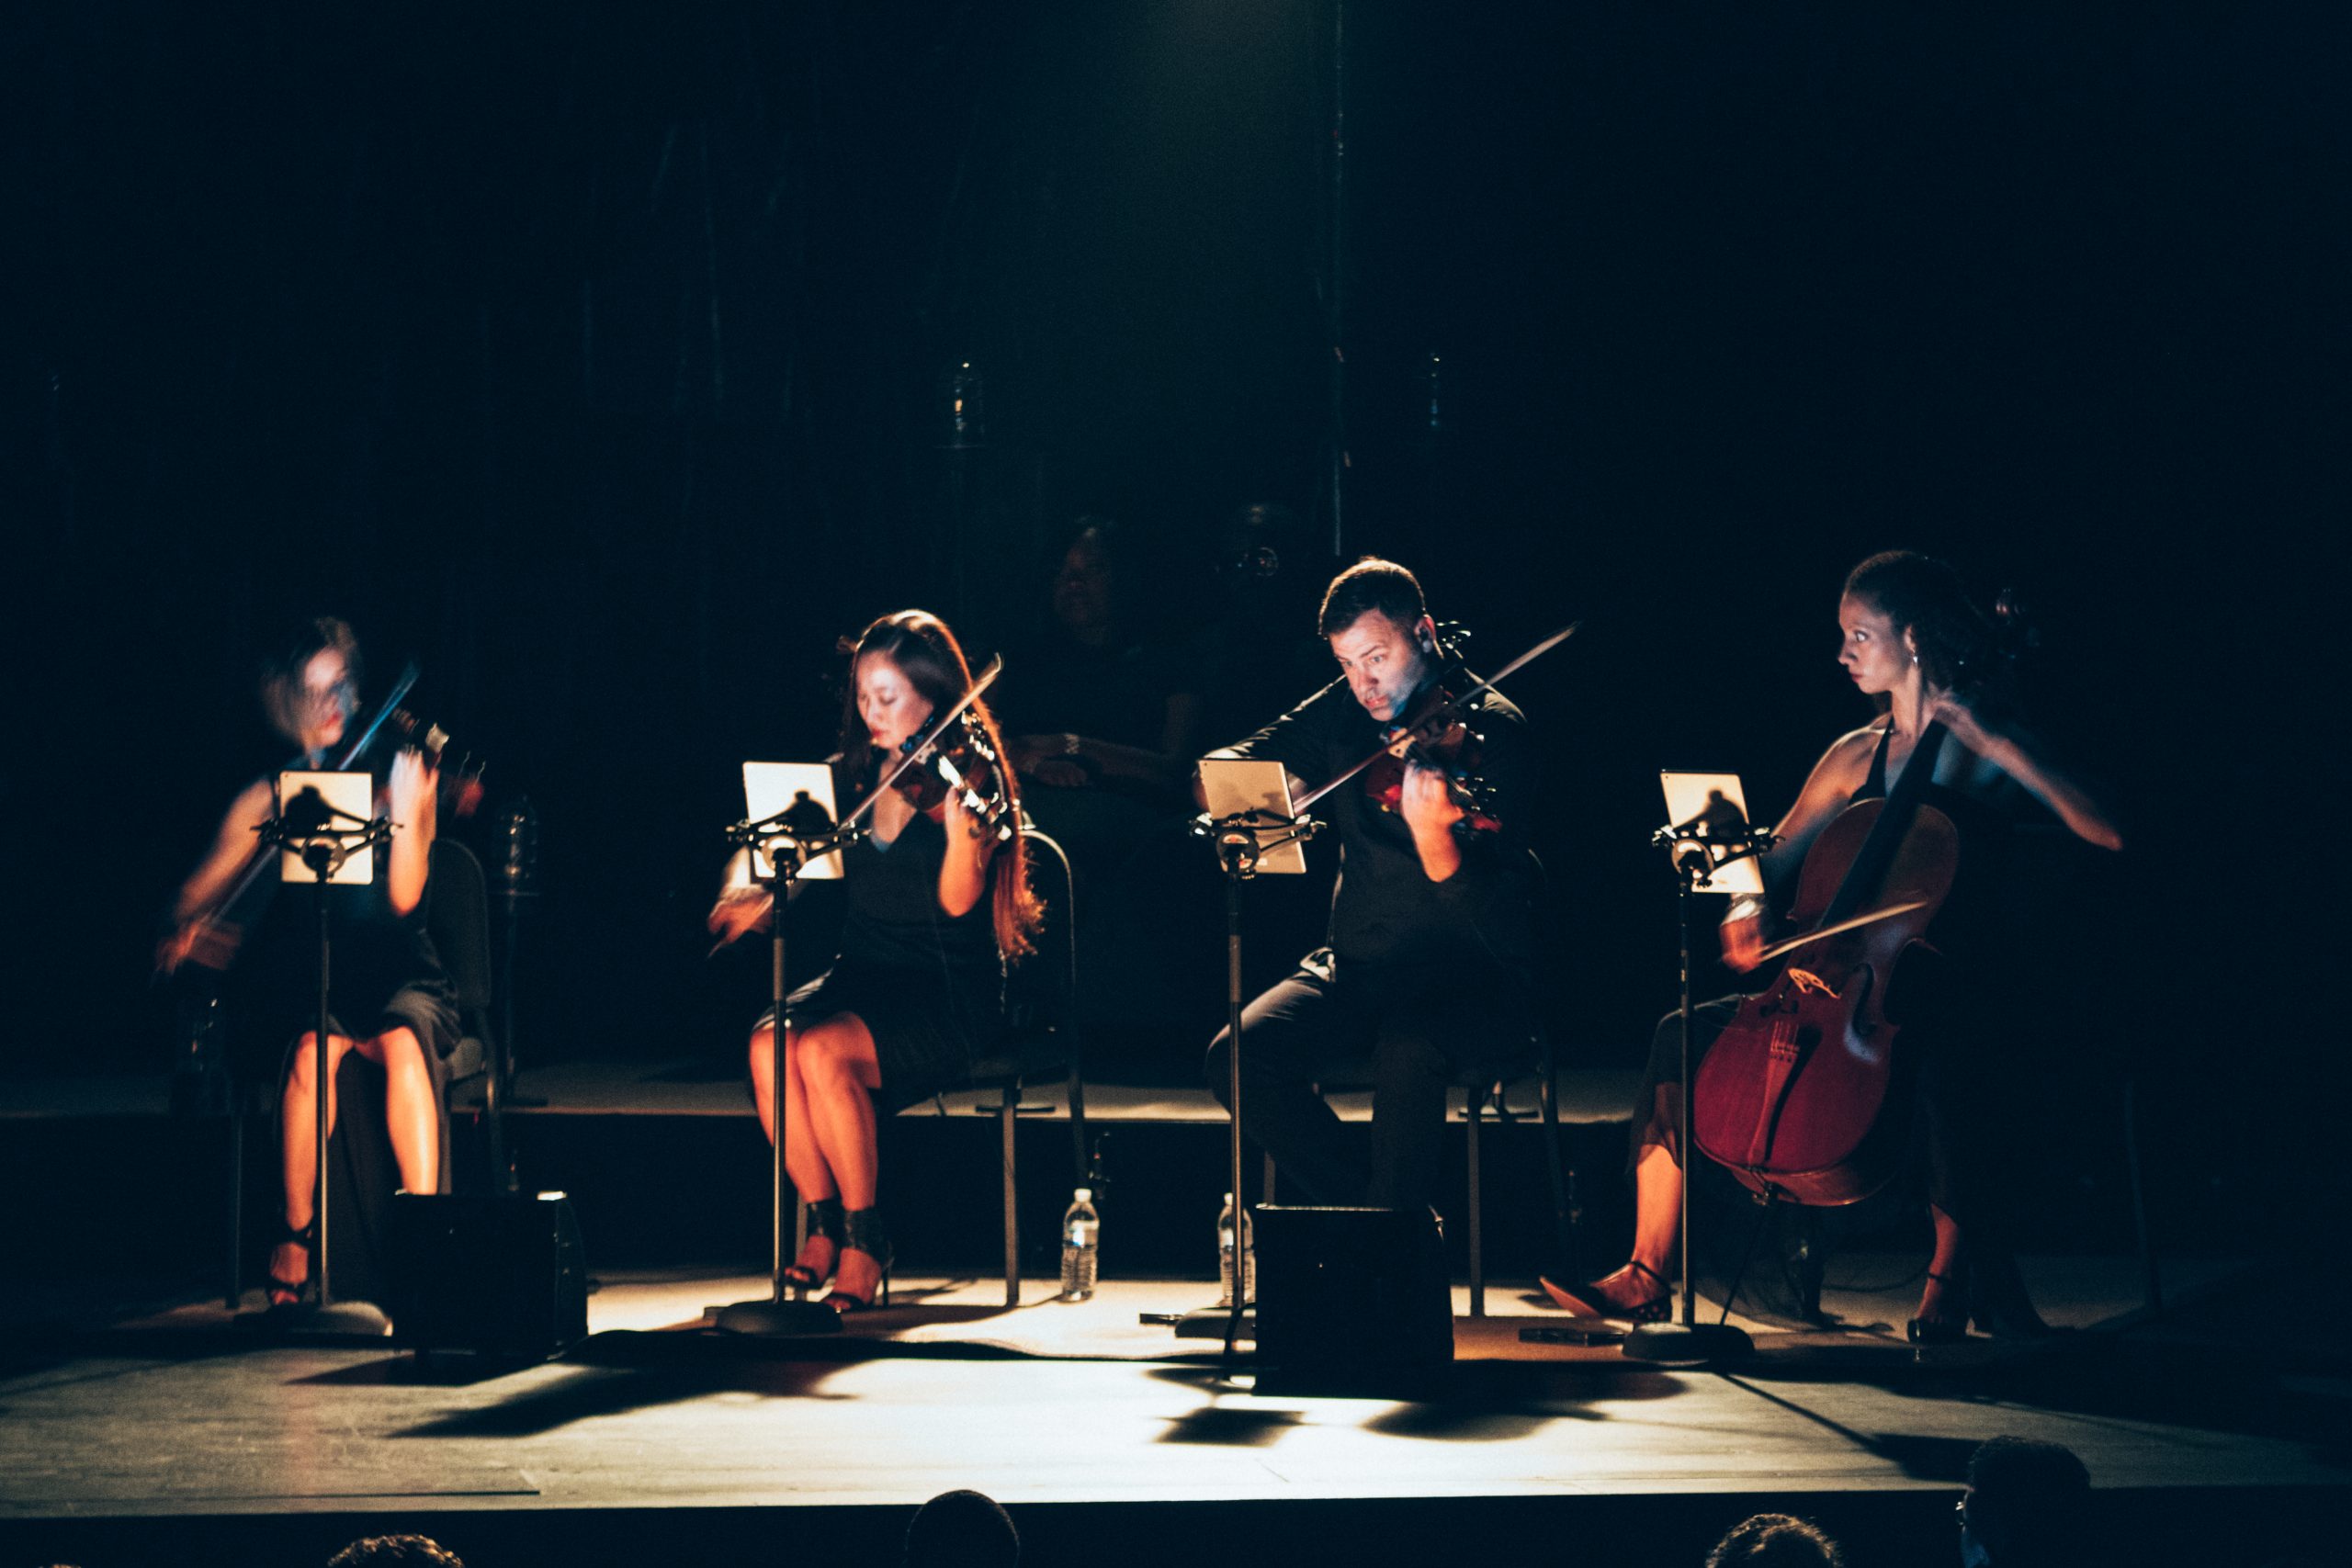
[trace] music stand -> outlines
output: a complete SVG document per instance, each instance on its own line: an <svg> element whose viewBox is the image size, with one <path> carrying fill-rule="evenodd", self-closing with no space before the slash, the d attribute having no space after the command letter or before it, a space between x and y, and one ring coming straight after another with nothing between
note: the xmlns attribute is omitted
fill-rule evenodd
<svg viewBox="0 0 2352 1568"><path fill-rule="evenodd" d="M366 886L374 880L373 847L390 843L390 821L371 816L374 781L369 773L287 771L278 777L278 814L256 827L262 844L280 849L280 882L315 886L318 993L314 1039L314 1297L311 1302L273 1308L268 1314L269 1326L289 1334L386 1337L391 1327L380 1310L368 1302L335 1302L331 1290L328 1150L330 1136L328 1109L332 1073L330 980L331 975L330 886Z"/></svg>
<svg viewBox="0 0 2352 1568"><path fill-rule="evenodd" d="M1181 1337L1189 1322L1224 1316L1224 1359L1230 1368L1249 1303L1244 1238L1247 1233L1241 1089L1242 885L1261 874L1301 874L1306 869L1300 846L1325 825L1293 812L1286 776L1280 762L1215 757L1200 762L1204 796L1211 806L1191 822L1190 832L1212 845L1226 884L1227 942L1227 980L1229 1119L1228 1176L1235 1207L1233 1281L1230 1304L1185 1314L1176 1325Z"/></svg>
<svg viewBox="0 0 2352 1568"><path fill-rule="evenodd" d="M1680 1320L1633 1325L1622 1344L1621 1355L1629 1359L1688 1364L1743 1358L1753 1353L1753 1342L1744 1331L1724 1322L1706 1325L1696 1321L1694 1277L1691 1261L1690 1172L1696 1151L1692 1136L1691 1039L1693 1020L1692 901L1696 891L1730 891L1717 886L1727 867L1761 885L1755 858L1777 842L1776 835L1747 821L1736 775L1719 775L1724 782L1705 792L1705 808L1655 830L1650 842L1667 850L1677 878L1679 953L1680 1102L1679 1126ZM1680 814L1683 803L1671 781L1689 776L1667 774L1669 812Z"/></svg>
<svg viewBox="0 0 2352 1568"><path fill-rule="evenodd" d="M785 1276L789 1181L785 1156L789 1078L786 1070L786 931L788 905L804 874L840 875L838 852L865 833L863 826L837 824L829 807L803 790L784 809L765 818L730 825L727 840L744 857L754 880L766 884L771 900L772 1088L774 1131L772 1145L772 1290L769 1297L709 1309L716 1326L729 1333L766 1337L805 1336L840 1332L842 1314L824 1303L795 1298ZM831 801L830 771L825 772L822 792ZM757 765L746 764L747 791Z"/></svg>

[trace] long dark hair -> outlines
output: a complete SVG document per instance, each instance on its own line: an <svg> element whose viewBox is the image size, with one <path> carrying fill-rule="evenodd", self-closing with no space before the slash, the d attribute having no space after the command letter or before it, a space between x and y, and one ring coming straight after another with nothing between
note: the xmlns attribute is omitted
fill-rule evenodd
<svg viewBox="0 0 2352 1568"><path fill-rule="evenodd" d="M2015 704L2015 663L2021 626L1997 626L1976 606L1957 570L1942 559L1912 550L1892 550L1874 555L1855 567L1845 581L1844 594L1860 601L1889 619L1897 638L1909 632L1925 681L1980 708L2005 708Z"/></svg>
<svg viewBox="0 0 2352 1568"><path fill-rule="evenodd" d="M855 674L857 661L870 653L887 657L938 713L960 700L971 688L972 677L959 643L945 623L929 612L910 609L882 616L867 626L850 648L850 676L841 732L842 755L855 765L862 764L873 750L872 736L857 708ZM992 920L999 949L1008 959L1018 959L1034 951L1035 934L1043 923L1043 908L1030 885L1028 853L1020 824L1018 785L1008 770L1003 784L1012 803L1013 836L998 852L1006 857L994 880ZM998 726L983 697L968 709L1000 758L1007 755Z"/></svg>

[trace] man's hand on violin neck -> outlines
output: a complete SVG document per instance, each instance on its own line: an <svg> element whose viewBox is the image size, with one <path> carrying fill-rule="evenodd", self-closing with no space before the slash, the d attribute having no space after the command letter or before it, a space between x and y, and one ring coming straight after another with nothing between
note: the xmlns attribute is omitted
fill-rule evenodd
<svg viewBox="0 0 2352 1568"><path fill-rule="evenodd" d="M1417 838L1450 833L1454 825L1464 818L1464 812L1453 795L1451 781L1442 771L1418 761L1408 762L1402 781L1399 811Z"/></svg>

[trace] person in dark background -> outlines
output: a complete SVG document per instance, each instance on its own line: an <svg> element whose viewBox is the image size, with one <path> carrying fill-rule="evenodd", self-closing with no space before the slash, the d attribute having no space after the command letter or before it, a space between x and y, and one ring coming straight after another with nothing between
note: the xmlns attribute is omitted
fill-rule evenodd
<svg viewBox="0 0 2352 1568"><path fill-rule="evenodd" d="M1535 1025L1530 987L1532 859L1525 846L1535 786L1523 716L1498 694L1487 692L1469 705L1486 742L1479 768L1499 830L1458 832L1465 815L1440 768L1410 764L1395 811L1379 808L1353 781L1319 802L1340 844L1341 866L1325 946L1243 1010L1241 1063L1247 1127L1287 1175L1322 1203L1419 1206L1431 1202L1448 1079L1472 1066L1500 1065L1525 1053ZM1401 565L1368 558L1340 573L1326 592L1317 622L1344 676L1222 755L1281 761L1299 789L1325 782L1374 751L1440 670L1434 630L1419 581ZM1363 1160L1313 1087L1336 1061L1370 1054L1374 1081L1373 1153ZM1209 1051L1208 1081L1222 1100L1229 1096L1229 1038L1221 1031Z"/></svg>
<svg viewBox="0 0 2352 1568"><path fill-rule="evenodd" d="M1016 1568L1022 1555L1019 1533L1003 1506L977 1490L960 1489L935 1495L920 1507L910 1521L903 1542L901 1561L905 1568Z"/></svg>
<svg viewBox="0 0 2352 1568"><path fill-rule="evenodd" d="M1082 794L1115 797L1150 807L1181 808L1183 786L1199 744L1201 695L1186 686L1176 662L1146 622L1137 541L1115 520L1082 517L1057 566L1050 589L1050 619L1038 637L1013 649L1002 683L1011 759L1022 777L1041 787L1032 804L1044 820L1069 817L1064 797ZM1077 840L1100 836L1090 831L1071 833Z"/></svg>
<svg viewBox="0 0 2352 1568"><path fill-rule="evenodd" d="M379 743L377 810L391 821L391 841L369 885L330 889L333 1021L325 1074L330 1127L338 1120L337 1069L353 1051L384 1073L384 1114L401 1185L411 1192L437 1193L444 1182L439 1071L458 1036L454 996L425 929L424 909L437 811L436 773L416 750ZM290 1032L315 1007L318 960L310 930L271 897L277 879L264 872L232 908L226 907L261 848L254 829L276 815L275 775L253 781L231 804L207 855L178 890L157 962L167 972L189 962L220 969L237 957L245 928L254 928L256 1000L273 1032ZM287 768L334 768L357 709L361 651L349 626L330 616L303 621L265 665L260 687L265 709L277 732L300 749ZM299 1301L310 1278L316 1238L314 1100L322 1078L313 1027L297 1036L285 1066L281 1102L282 1225L269 1268L268 1293L273 1305Z"/></svg>
<svg viewBox="0 0 2352 1568"><path fill-rule="evenodd" d="M2083 1515L2091 1490L2088 1470L2071 1450L2055 1443L1999 1435L1981 1444L1969 1460L1966 1493L1958 1506L1962 1568L2036 1568L2083 1562L2087 1534Z"/></svg>
<svg viewBox="0 0 2352 1568"><path fill-rule="evenodd" d="M1885 797L1931 723L1946 730L1923 801L1950 818L1960 833L1960 872L1924 943L1908 953L1891 980L1890 1009L1905 1020L1906 1048L1917 1055L1918 1145L1924 1156L1936 1247L1910 1337L1926 1341L1962 1337L1971 1321L1996 1334L2042 1333L2008 1247L2000 1158L1988 1144L2001 1120L1984 1053L1997 1037L1998 1017L1978 987L1993 966L1984 962L1985 897L1999 879L2010 820L2027 796L2051 810L2077 839L2110 851L2121 848L2121 834L2087 790L2049 759L2045 746L2008 711L1998 637L1950 565L1914 551L1873 555L1850 572L1838 605L1839 662L1860 692L1883 705L1882 717L1839 739L1818 761L1762 862L1769 887L1785 896L1818 833L1852 801ZM1659 1021L1633 1124L1631 1167L1636 1191L1636 1236L1630 1262L1591 1284L1544 1283L1556 1303L1578 1314L1659 1320L1668 1310L1667 1270L1680 1224L1680 1039L1679 1011ZM1746 897L1733 902L1722 930L1725 963L1742 973L1755 968L1768 939L1765 903ZM1741 997L1706 1002L1694 1015L1693 1053L1702 1053L1731 1021Z"/></svg>
<svg viewBox="0 0 2352 1568"><path fill-rule="evenodd" d="M870 834L842 852L846 910L837 963L787 999L786 1164L808 1209L808 1241L786 1278L806 1288L834 1280L829 1301L843 1313L871 1306L887 1281L892 1253L878 1205L876 1100L894 1111L965 1076L1002 1028L1004 966L1029 953L1042 913L1029 885L1017 794L1008 781L1011 835L1000 840L953 791L926 811L895 789L873 807ZM842 750L857 799L876 786L887 763L940 711L969 693L973 680L955 636L938 617L913 609L879 618L862 634L852 655L852 689L842 717ZM709 929L732 942L774 918L766 890L741 882L726 890L708 916ZM754 1100L768 1137L775 1138L772 1010L753 1028L749 1055ZM995 741L995 723L982 702L968 711Z"/></svg>
<svg viewBox="0 0 2352 1568"><path fill-rule="evenodd" d="M1844 1568L1845 1558L1837 1542L1811 1522L1787 1514L1763 1513L1752 1517L1730 1529L1709 1552L1704 1568Z"/></svg>

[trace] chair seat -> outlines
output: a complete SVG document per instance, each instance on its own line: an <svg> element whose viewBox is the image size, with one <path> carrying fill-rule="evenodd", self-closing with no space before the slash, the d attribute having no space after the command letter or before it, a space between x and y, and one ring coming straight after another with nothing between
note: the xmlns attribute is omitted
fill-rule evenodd
<svg viewBox="0 0 2352 1568"><path fill-rule="evenodd" d="M1070 1064L1069 1049L1057 1034L1044 1030L1020 1033L999 1043L997 1050L974 1061L972 1071L956 1087L967 1089L997 1087L1035 1078L1067 1074Z"/></svg>

